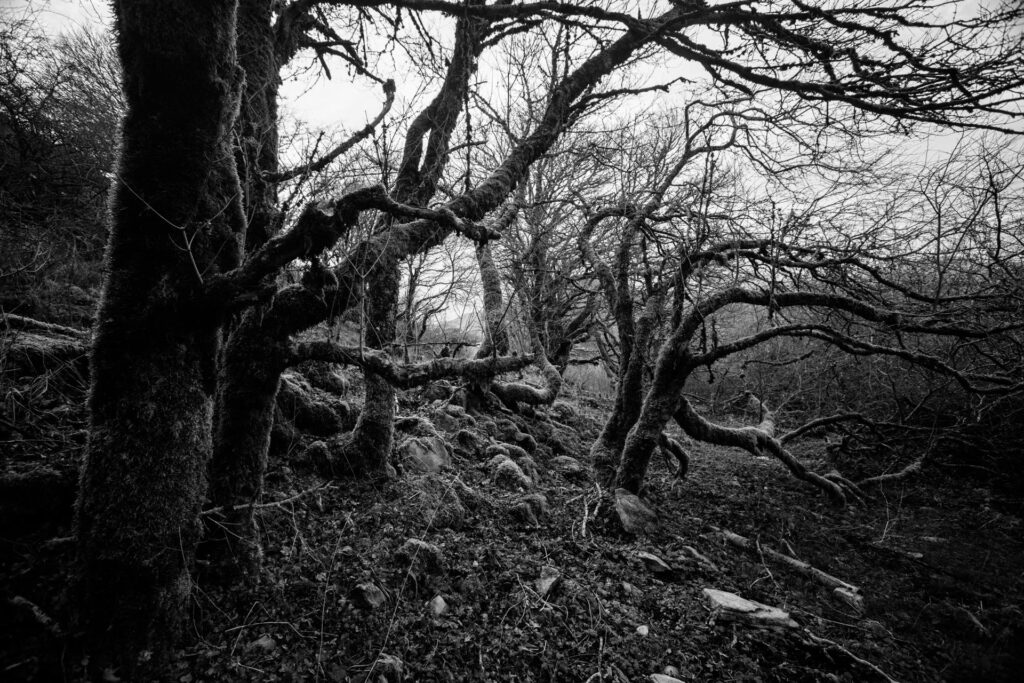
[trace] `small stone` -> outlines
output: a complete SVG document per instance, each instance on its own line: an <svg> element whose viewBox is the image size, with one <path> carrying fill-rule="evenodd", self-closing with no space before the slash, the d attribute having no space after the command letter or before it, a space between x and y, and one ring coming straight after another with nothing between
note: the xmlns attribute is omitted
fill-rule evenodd
<svg viewBox="0 0 1024 683"><path fill-rule="evenodd" d="M654 574L663 576L672 574L673 570L666 562L659 557L651 553L644 551L639 551L636 556L644 563L646 568Z"/></svg>
<svg viewBox="0 0 1024 683"><path fill-rule="evenodd" d="M437 546L415 538L410 538L402 544L396 553L396 558L400 563L406 565L413 574L436 574L441 572L443 565L443 557L441 551Z"/></svg>
<svg viewBox="0 0 1024 683"><path fill-rule="evenodd" d="M270 636L265 634L249 644L250 649L257 650L267 653L273 652L277 647L277 642Z"/></svg>
<svg viewBox="0 0 1024 683"><path fill-rule="evenodd" d="M373 671L379 673L382 678L388 683L397 683L402 680L404 672L404 662L396 656L382 652L378 657L373 666Z"/></svg>
<svg viewBox="0 0 1024 683"><path fill-rule="evenodd" d="M475 432L467 429L461 429L455 435L455 439L456 448L468 456L477 456L484 448L484 439Z"/></svg>
<svg viewBox="0 0 1024 683"><path fill-rule="evenodd" d="M354 605L358 608L369 611L373 611L385 604L387 598L384 592L375 584L371 582L357 584L350 594L350 598Z"/></svg>
<svg viewBox="0 0 1024 683"><path fill-rule="evenodd" d="M677 667L671 665L667 665L662 669L661 673L666 676L672 676L677 677L681 674Z"/></svg>
<svg viewBox="0 0 1024 683"><path fill-rule="evenodd" d="M431 613L435 616L440 616L446 612L448 608L448 605L442 596L437 595L427 603L427 605Z"/></svg>
<svg viewBox="0 0 1024 683"><path fill-rule="evenodd" d="M534 581L535 590L542 599L546 598L558 584L561 579L560 573L556 568L549 566L544 566L541 571L540 577Z"/></svg>
<svg viewBox="0 0 1024 683"><path fill-rule="evenodd" d="M679 679L672 676L661 674L651 674L649 678L652 683L685 683Z"/></svg>
<svg viewBox="0 0 1024 683"><path fill-rule="evenodd" d="M529 453L524 449L514 444L502 443L497 445L504 450L512 459L518 462L529 457Z"/></svg>
<svg viewBox="0 0 1024 683"><path fill-rule="evenodd" d="M646 637L649 633L649 627L646 625L641 625L636 628L637 634L642 637Z"/></svg>
<svg viewBox="0 0 1024 683"><path fill-rule="evenodd" d="M623 528L628 533L636 535L650 533L656 527L656 515L636 496L623 488L617 488L615 492L615 508Z"/></svg>

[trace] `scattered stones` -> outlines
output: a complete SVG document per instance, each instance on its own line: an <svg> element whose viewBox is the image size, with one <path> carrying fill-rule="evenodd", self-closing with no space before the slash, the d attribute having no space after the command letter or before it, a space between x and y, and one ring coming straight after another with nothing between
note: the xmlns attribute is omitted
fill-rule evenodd
<svg viewBox="0 0 1024 683"><path fill-rule="evenodd" d="M349 595L350 599L357 608L369 611L373 611L379 608L385 604L387 600L387 596L379 586L372 582L365 582L356 585Z"/></svg>
<svg viewBox="0 0 1024 683"><path fill-rule="evenodd" d="M502 456L500 460L496 457L490 464L493 468L493 479L495 484L500 487L508 490L527 489L531 488L532 482L519 466L512 460L506 456Z"/></svg>
<svg viewBox="0 0 1024 683"><path fill-rule="evenodd" d="M404 542L396 552L396 558L401 564L406 565L413 574L437 574L441 572L443 567L443 555L437 546L415 538L410 538Z"/></svg>
<svg viewBox="0 0 1024 683"><path fill-rule="evenodd" d="M779 629L797 628L798 624L787 613L781 609L743 598L732 593L709 588L704 588L703 593L707 600L711 609L709 621L738 621L757 627Z"/></svg>
<svg viewBox="0 0 1024 683"><path fill-rule="evenodd" d="M437 595L426 604L430 612L435 616L441 616L447 611L448 605L442 596Z"/></svg>
<svg viewBox="0 0 1024 683"><path fill-rule="evenodd" d="M551 592L556 588L561 579L560 573L556 568L549 566L544 566L541 571L540 577L535 580L534 584L536 592L542 599L546 599Z"/></svg>
<svg viewBox="0 0 1024 683"><path fill-rule="evenodd" d="M451 457L444 441L438 437L411 437L402 442L398 449L400 460L409 468L416 471L432 473L451 467Z"/></svg>
<svg viewBox="0 0 1024 683"><path fill-rule="evenodd" d="M650 533L656 527L656 515L638 497L624 489L619 488L615 490L615 509L624 530L628 533L635 535Z"/></svg>

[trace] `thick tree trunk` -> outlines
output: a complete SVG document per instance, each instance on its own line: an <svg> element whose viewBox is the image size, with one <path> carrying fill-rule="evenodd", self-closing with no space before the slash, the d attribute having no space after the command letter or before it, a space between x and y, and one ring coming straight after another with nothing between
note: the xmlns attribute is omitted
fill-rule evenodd
<svg viewBox="0 0 1024 683"><path fill-rule="evenodd" d="M80 555L78 617L93 668L116 668L122 676L143 680L162 675L161 662L180 634L190 589L190 566L201 529L198 514L205 495L219 331L215 314L191 309L205 277L236 265L243 219L238 204L240 191L229 141L243 78L235 60L235 3L229 0L197 0L172 3L124 0L115 6L127 106L115 186L112 194L108 270L92 350L89 441L78 494L76 531Z"/></svg>

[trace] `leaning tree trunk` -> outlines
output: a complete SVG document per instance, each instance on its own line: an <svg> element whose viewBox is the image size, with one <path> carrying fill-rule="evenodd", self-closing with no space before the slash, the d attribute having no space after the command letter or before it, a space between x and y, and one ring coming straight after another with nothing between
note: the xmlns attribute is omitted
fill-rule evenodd
<svg viewBox="0 0 1024 683"><path fill-rule="evenodd" d="M509 349L509 337L505 320L506 314L501 287L501 277L494 261L489 241L476 245L476 256L482 284L485 321L484 339L476 354L476 358L484 358L490 355L498 356L507 354Z"/></svg>
<svg viewBox="0 0 1024 683"><path fill-rule="evenodd" d="M77 617L94 670L111 669L139 681L162 675L162 663L181 631L190 588L190 566L201 531L198 514L205 494L206 468L211 449L211 424L219 330L216 312L194 309L205 277L236 265L243 218L237 200L240 194L230 143L242 80L235 58L235 3L230 0L197 0L168 3L152 0L123 1L115 5L127 108L111 206L108 272L98 315L92 352L89 442L81 476L76 528L79 556Z"/></svg>

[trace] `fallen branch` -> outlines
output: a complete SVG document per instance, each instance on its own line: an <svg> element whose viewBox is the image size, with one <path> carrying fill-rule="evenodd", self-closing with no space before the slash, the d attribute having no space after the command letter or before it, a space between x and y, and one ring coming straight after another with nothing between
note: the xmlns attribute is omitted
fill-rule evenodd
<svg viewBox="0 0 1024 683"><path fill-rule="evenodd" d="M879 475L861 480L857 485L862 488L868 486L879 486L906 478L921 471L923 464L924 457L922 456L908 465L898 472Z"/></svg>
<svg viewBox="0 0 1024 683"><path fill-rule="evenodd" d="M247 505L223 506L202 511L201 516L210 516L227 512L231 512L249 509L256 511L273 507L282 508L286 504L294 502L299 499L312 493L328 490L335 487L330 483L323 483L298 493L288 498L261 504Z"/></svg>
<svg viewBox="0 0 1024 683"><path fill-rule="evenodd" d="M789 567L805 576L833 589L834 597L859 611L863 611L863 600L859 588L791 556L778 552L728 530L715 528L730 544L745 550L757 553Z"/></svg>

